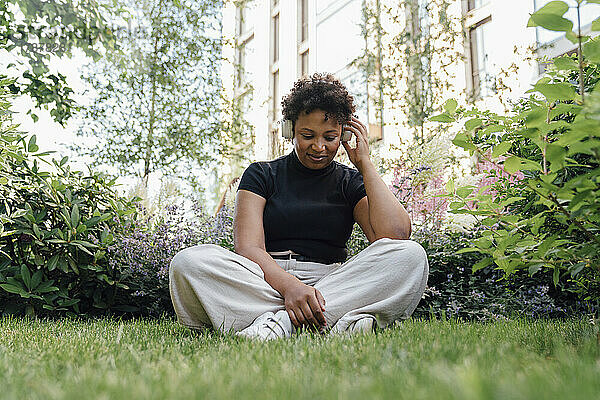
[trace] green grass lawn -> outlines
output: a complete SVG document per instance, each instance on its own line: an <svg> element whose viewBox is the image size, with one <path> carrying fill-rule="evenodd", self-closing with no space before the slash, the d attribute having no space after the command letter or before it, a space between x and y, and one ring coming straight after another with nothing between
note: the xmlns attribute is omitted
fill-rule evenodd
<svg viewBox="0 0 600 400"><path fill-rule="evenodd" d="M379 398L400 399L600 399L600 356L595 327L587 321L512 321L483 324L479 323L406 321L393 328L376 334L351 337L321 337L305 334L286 340L264 343L213 333L195 333L170 320L156 321L138 320L122 322L111 320L83 321L71 320L45 321L5 318L0 320L0 398L50 399L55 398L78 399L184 398L313 399Z"/></svg>

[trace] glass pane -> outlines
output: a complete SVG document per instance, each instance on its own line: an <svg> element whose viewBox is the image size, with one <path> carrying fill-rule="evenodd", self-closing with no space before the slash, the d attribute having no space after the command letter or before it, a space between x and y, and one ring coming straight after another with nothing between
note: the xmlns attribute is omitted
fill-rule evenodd
<svg viewBox="0 0 600 400"><path fill-rule="evenodd" d="M354 60L362 55L364 50L364 37L361 31L362 15L362 8L361 1L352 1L345 3L346 5L338 10L335 16L319 22L316 26L316 38L325 38L318 41L319 45L313 50L316 51L314 60L315 64L310 67L317 71L328 71L334 73L344 68Z"/></svg>
<svg viewBox="0 0 600 400"><path fill-rule="evenodd" d="M309 52L307 49L307 51L301 54L301 75L305 75L308 74L308 68Z"/></svg>
<svg viewBox="0 0 600 400"><path fill-rule="evenodd" d="M272 96L272 107L273 119L275 120L278 118L279 112L279 73L277 70L273 75L273 82L272 89L273 87Z"/></svg>
<svg viewBox="0 0 600 400"><path fill-rule="evenodd" d="M279 55L279 14L278 14L273 17L273 61L274 63L278 61Z"/></svg>
<svg viewBox="0 0 600 400"><path fill-rule="evenodd" d="M472 80L474 94L477 96L487 96L493 94L494 80L489 70L489 44L493 42L490 39L490 26L489 21L478 26L470 31L471 58Z"/></svg>
<svg viewBox="0 0 600 400"><path fill-rule="evenodd" d="M468 0L468 9L471 10L482 7L483 6L491 2L491 0Z"/></svg>
<svg viewBox="0 0 600 400"><path fill-rule="evenodd" d="M238 64L239 68L238 81L238 87L242 88L249 82L253 82L253 77L251 69L251 65L256 65L256 60L254 60L255 51L254 44L253 36L238 48Z"/></svg>
<svg viewBox="0 0 600 400"><path fill-rule="evenodd" d="M319 0L316 2L317 12L318 13L319 13L326 9L328 7L333 3L337 1L338 0Z"/></svg>
<svg viewBox="0 0 600 400"><path fill-rule="evenodd" d="M308 39L308 4L307 0L300 0L300 8L299 12L300 20L300 42L303 42Z"/></svg>
<svg viewBox="0 0 600 400"><path fill-rule="evenodd" d="M418 0L418 11L419 23L420 29L423 35L427 35L429 31L429 26L430 22L428 6L429 0Z"/></svg>

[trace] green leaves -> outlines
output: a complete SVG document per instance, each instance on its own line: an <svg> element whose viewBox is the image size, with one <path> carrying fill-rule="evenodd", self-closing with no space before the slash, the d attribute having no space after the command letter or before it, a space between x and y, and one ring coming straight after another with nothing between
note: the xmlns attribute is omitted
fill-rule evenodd
<svg viewBox="0 0 600 400"><path fill-rule="evenodd" d="M464 124L467 131L472 131L476 129L477 128L481 127L481 126L483 122L481 119L477 118L472 118L465 122L465 124Z"/></svg>
<svg viewBox="0 0 600 400"><path fill-rule="evenodd" d="M458 105L457 101L453 99L449 99L444 103L443 107L447 114L453 114L456 110L458 106Z"/></svg>
<svg viewBox="0 0 600 400"><path fill-rule="evenodd" d="M561 31L568 32L572 31L573 27L573 23L569 20L558 15L550 14L542 14L534 13L530 18L528 26L532 27L535 26L539 26L552 31Z"/></svg>
<svg viewBox="0 0 600 400"><path fill-rule="evenodd" d="M555 59L554 60L554 66L559 70L577 70L579 66L577 62L572 58L567 56L562 56L564 57L559 57Z"/></svg>
<svg viewBox="0 0 600 400"><path fill-rule="evenodd" d="M539 92L545 96L548 102L552 102L560 100L563 101L574 100L577 95L573 86L565 82L559 83L537 83L532 89Z"/></svg>
<svg viewBox="0 0 600 400"><path fill-rule="evenodd" d="M568 4L563 1L550 1L541 8L534 13L539 15L542 14L556 15L563 16L567 12L569 8Z"/></svg>
<svg viewBox="0 0 600 400"><path fill-rule="evenodd" d="M573 23L569 20L562 17L569 9L568 5L562 1L551 1L543 7L532 14L526 26L531 27L539 26L552 31L559 31L570 32L573 28Z"/></svg>
<svg viewBox="0 0 600 400"><path fill-rule="evenodd" d="M46 265L47 270L51 272L52 271L57 267L60 255L56 254L51 257Z"/></svg>
<svg viewBox="0 0 600 400"><path fill-rule="evenodd" d="M494 158L495 159L509 151L512 146L512 142L502 142L495 146L492 153L492 158Z"/></svg>
<svg viewBox="0 0 600 400"><path fill-rule="evenodd" d="M429 121L435 122L450 123L455 121L454 118L453 118L447 114L443 113L445 114L440 114L429 118Z"/></svg>
<svg viewBox="0 0 600 400"><path fill-rule="evenodd" d="M530 16L529 25L557 31L564 31L570 40L583 43L584 61L572 56L563 56L554 60L552 69L528 91L541 93L543 100L535 96L522 100L512 113L500 117L488 110L466 110L457 108L454 102L446 102L443 113L430 120L445 122L464 122L464 126L456 135L453 142L493 167L486 179L493 183L475 187L456 187L454 181L447 182L446 190L450 213L470 215L477 219L480 236L473 241L471 246L460 253L479 252L485 257L473 266L473 271L496 264L507 276L518 269L526 269L531 275L542 269L551 269L552 283L559 286L563 279L577 279L582 294L599 301L600 294L586 290L597 286L600 265L600 107L600 41L596 38L578 37L572 32L573 24L563 17L569 7L564 1L552 1ZM600 19L591 24L594 30L600 28Z"/></svg>
<svg viewBox="0 0 600 400"><path fill-rule="evenodd" d="M31 276L28 268L24 265L22 265L21 268L21 278L25 284L27 288L31 289Z"/></svg>
<svg viewBox="0 0 600 400"><path fill-rule="evenodd" d="M121 175L137 175L140 162L150 168L143 175L157 173L185 179L194 186L190 190L203 189L203 184L194 169L198 167L206 169L216 164L219 154L235 153L235 158L243 162L249 155L239 150L250 144L250 124L244 120L240 99L224 99L220 84L220 70L212 67L221 62L223 39L206 28L220 26L220 3L212 1L186 1L183 7L175 7L171 1L154 3L152 7L145 6L143 2L130 4L132 25L147 27L141 35L120 35L120 51L107 51L102 59L89 65L85 72L88 82L98 94L81 115L85 123L81 124L77 135L99 139L91 141L83 140L73 146L78 153L91 156L94 165L114 165ZM130 121L136 121L133 128ZM160 45L151 45L155 41Z"/></svg>
<svg viewBox="0 0 600 400"><path fill-rule="evenodd" d="M589 61L596 63L600 63L600 39L595 38L584 44L583 49L583 53L585 57Z"/></svg>
<svg viewBox="0 0 600 400"><path fill-rule="evenodd" d="M36 136L34 135L32 135L29 140L27 147L27 151L30 152L36 152L40 149L39 148L36 143Z"/></svg>
<svg viewBox="0 0 600 400"><path fill-rule="evenodd" d="M477 148L472 142L471 138L465 133L459 132L455 137L452 142L454 144L467 150L473 151L477 149Z"/></svg>
<svg viewBox="0 0 600 400"><path fill-rule="evenodd" d="M504 161L504 169L508 172L513 174L519 171L526 170L534 170L541 171L542 169L539 163L534 161L523 158L516 156L512 156Z"/></svg>
<svg viewBox="0 0 600 400"><path fill-rule="evenodd" d="M106 29L106 21L104 17L116 13L116 7L104 6L101 13L96 1L84 2L68 0L58 2L38 1L16 1L2 2L2 17L0 23L2 30L2 40L0 40L0 49L10 53L9 58L22 58L25 69L21 78L11 86L12 93L28 95L34 102L36 107L50 109L50 115L59 123L64 124L72 114L75 108L72 96L73 91L67 86L63 75L50 73L48 66L51 58L70 57L73 49L78 48L92 56L100 46L108 50L114 48L114 37L110 30ZM7 9L7 5L12 6L18 5L20 12L18 17ZM34 122L38 119L36 114L29 112ZM55 34L58 32L67 32L70 34Z"/></svg>
<svg viewBox="0 0 600 400"><path fill-rule="evenodd" d="M74 204L71 211L70 218L71 226L75 228L79 225L80 218L79 211L79 207L76 205L78 204Z"/></svg>
<svg viewBox="0 0 600 400"><path fill-rule="evenodd" d="M565 147L553 144L548 144L546 148L546 157L550 164L550 171L555 172L561 169L565 166L565 162L566 162L565 158L567 154L567 150Z"/></svg>
<svg viewBox="0 0 600 400"><path fill-rule="evenodd" d="M114 241L114 235L121 235L125 229L118 221L126 223L135 216L132 202L119 197L112 187L112 183L93 171L88 175L72 171L68 165L66 156L52 164L46 160L50 152L39 152L35 136L27 137L0 129L0 175L12 184L0 187L0 289L3 298L15 304L19 304L31 314L47 312L89 312L82 304L103 304L105 309L110 310L114 306L113 296L127 289L127 274L109 266L106 255L108 246ZM58 173L43 171L38 166L38 161L54 165ZM0 86L0 117L3 109L2 90Z"/></svg>

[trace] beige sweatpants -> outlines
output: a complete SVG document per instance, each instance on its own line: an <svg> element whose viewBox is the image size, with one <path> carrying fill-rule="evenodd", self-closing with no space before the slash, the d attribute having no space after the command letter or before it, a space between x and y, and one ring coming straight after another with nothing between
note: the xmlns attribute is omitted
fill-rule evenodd
<svg viewBox="0 0 600 400"><path fill-rule="evenodd" d="M408 240L393 240L384 238L377 241L344 263L324 264L291 260L276 260L282 268L306 284L314 287L321 292L326 302L324 314L328 325L335 331L344 331L350 324L363 317L374 316L380 328L396 320L408 318L416 307L424 291L428 275L428 263L425 251L418 243ZM192 328L213 327L222 331L239 331L247 327L260 315L285 309L283 297L265 281L263 271L255 262L216 245L198 245L180 251L172 260L169 272L171 297L179 322Z"/></svg>

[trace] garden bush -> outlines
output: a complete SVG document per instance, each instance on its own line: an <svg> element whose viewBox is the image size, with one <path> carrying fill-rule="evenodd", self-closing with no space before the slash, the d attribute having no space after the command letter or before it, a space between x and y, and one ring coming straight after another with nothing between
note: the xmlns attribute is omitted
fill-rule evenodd
<svg viewBox="0 0 600 400"><path fill-rule="evenodd" d="M600 37L582 36L571 31L573 23L562 17L570 7L562 1L552 1L530 16L529 26L538 26L555 31L565 31L567 39L578 45L578 56L561 56L549 63L547 73L530 90L531 96L518 103L509 115L499 115L490 111L458 107L455 100L446 101L445 112L431 119L448 123L464 123L464 127L456 136L453 142L491 165L500 165L501 169L488 172L496 177L494 184L479 188L472 186L456 187L451 181L447 186L452 212L474 216L481 227L480 234L465 251L477 251L485 256L473 266L474 271L489 266L500 268L507 276L523 269L533 275L552 273L548 284L573 287L586 299L597 303L600 299L600 147ZM600 18L591 25L593 30L600 30ZM576 4L577 13L582 1Z"/></svg>
<svg viewBox="0 0 600 400"><path fill-rule="evenodd" d="M168 285L168 270L170 262L176 253L185 248L199 244L216 244L233 251L233 218L231 209L227 204L215 215L207 214L198 202L192 208L192 215L187 215L183 207L175 205L166 206L166 211L151 221L147 219L139 219L127 229L126 234L108 247L107 257L112 267L126 269L129 279L127 297L123 302L130 305L133 314L154 317L174 314L171 303Z"/></svg>
<svg viewBox="0 0 600 400"><path fill-rule="evenodd" d="M543 271L531 277L524 269L507 276L500 270L490 266L481 269L474 274L471 267L483 258L481 254L470 252L460 254L460 250L469 247L474 239L478 237L478 232L462 233L438 231L435 235L423 235L422 239L415 238L427 251L430 268L430 273L426 290L423 298L415 312L415 317L435 318L456 317L465 320L475 320L484 321L516 317L537 318L565 318L575 315L583 315L597 312L596 306L579 298L572 290L574 285L557 287L551 284L551 271Z"/></svg>
<svg viewBox="0 0 600 400"><path fill-rule="evenodd" d="M457 250L468 247L475 235L462 233L437 231L425 233L413 238L424 246L428 254L430 266L430 275L427 290L414 315L420 318L435 318L457 317L466 320L491 320L516 316L535 318L559 318L593 311L586 302L580 301L575 294L548 285L548 276L540 274L530 278L524 270L506 278L500 271L487 267L472 275L471 266L483 257L477 253L456 254ZM138 220L119 241L109 246L107 256L112 264L126 269L130 277L127 298L122 302L131 305L133 314L154 317L173 314L168 287L168 270L170 261L177 252L187 247L202 243L215 244L233 250L233 218L230 205L226 205L215 215L208 214L199 206L194 207L192 215L186 215L184 208L173 205L152 222ZM347 246L350 257L367 247L369 242L356 224Z"/></svg>
<svg viewBox="0 0 600 400"><path fill-rule="evenodd" d="M543 271L532 277L526 271L520 270L509 276L505 276L503 272L490 266L481 269L476 273L472 273L472 267L484 257L476 252L459 253L460 249L468 248L478 236L478 232L453 232L446 229L436 229L432 231L421 230L411 238L420 243L427 252L430 272L425 293L413 315L418 318L460 318L464 320L473 320L484 321L514 317L541 318L565 318L570 316L590 314L598 311L596 305L582 300L573 292L574 284L557 287L550 284L551 272ZM368 241L357 224L348 243L350 257L368 246Z"/></svg>
<svg viewBox="0 0 600 400"><path fill-rule="evenodd" d="M81 314L103 313L128 308L119 302L119 297L127 288L128 272L117 265L109 264L106 254L108 248L131 222L134 211L133 202L120 197L114 189L114 181L101 174L90 171L86 174L71 169L65 156L59 161L49 158L50 152L39 152L35 135L28 137L18 131L11 121L9 86L13 80L0 77L0 225L0 308L3 313L52 314L76 313Z"/></svg>

